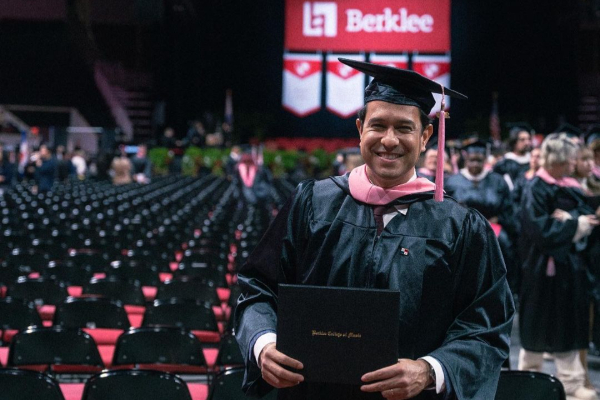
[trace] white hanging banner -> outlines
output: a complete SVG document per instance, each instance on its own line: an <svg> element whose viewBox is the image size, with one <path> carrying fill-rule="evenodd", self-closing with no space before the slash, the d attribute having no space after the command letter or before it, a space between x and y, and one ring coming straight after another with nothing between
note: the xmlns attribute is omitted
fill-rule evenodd
<svg viewBox="0 0 600 400"><path fill-rule="evenodd" d="M364 55L341 55L337 54L333 55L329 54L327 57L327 68L326 101L327 109L334 114L342 118L347 118L355 115L357 111L363 107L364 103L365 78L364 74L338 61L338 57L351 59L361 61L365 61Z"/></svg>
<svg viewBox="0 0 600 400"><path fill-rule="evenodd" d="M301 54L285 53L284 58L283 85L282 94L282 104L284 109L299 117L304 117L318 111L321 107L322 55L318 54Z"/></svg>
<svg viewBox="0 0 600 400"><path fill-rule="evenodd" d="M447 88L450 88L450 69L451 59L449 55L438 56L426 55L414 55L412 65L414 71L442 85ZM434 94L434 96L436 103L431 112L431 116L440 110L441 102L441 94ZM449 110L450 106L450 97L445 95L445 110Z"/></svg>
<svg viewBox="0 0 600 400"><path fill-rule="evenodd" d="M404 54L396 55L384 55L372 53L370 57L370 62L381 65L385 65L397 68L404 69L408 69L408 55Z"/></svg>
<svg viewBox="0 0 600 400"><path fill-rule="evenodd" d="M408 69L408 55L383 55L372 53L369 60L370 62L375 64L388 66L396 68L404 69ZM369 77L369 81L373 81L373 77Z"/></svg>

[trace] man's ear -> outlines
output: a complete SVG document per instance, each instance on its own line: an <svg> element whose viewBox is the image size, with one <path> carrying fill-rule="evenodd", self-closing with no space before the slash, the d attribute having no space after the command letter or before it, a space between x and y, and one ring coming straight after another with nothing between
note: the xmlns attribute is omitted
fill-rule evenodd
<svg viewBox="0 0 600 400"><path fill-rule="evenodd" d="M421 147L420 151L421 153L425 151L426 150L426 146L433 133L433 126L432 124L428 124L423 131L423 133L421 139Z"/></svg>
<svg viewBox="0 0 600 400"><path fill-rule="evenodd" d="M359 133L359 136L362 136L362 129L363 125L360 119L358 117L356 120L356 126Z"/></svg>

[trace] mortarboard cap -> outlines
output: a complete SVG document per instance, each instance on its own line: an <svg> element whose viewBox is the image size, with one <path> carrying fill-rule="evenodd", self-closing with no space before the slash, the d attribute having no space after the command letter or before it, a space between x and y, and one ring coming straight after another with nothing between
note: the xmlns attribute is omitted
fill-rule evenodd
<svg viewBox="0 0 600 400"><path fill-rule="evenodd" d="M485 142L478 139L473 139L475 140L469 140L464 143L461 149L465 151L469 154L487 154L488 148L488 143Z"/></svg>
<svg viewBox="0 0 600 400"><path fill-rule="evenodd" d="M582 130L569 123L564 123L554 130L554 132L559 133L565 133L570 137L580 137L582 133Z"/></svg>
<svg viewBox="0 0 600 400"><path fill-rule="evenodd" d="M364 99L365 103L376 100L379 100L395 104L416 106L422 110L429 115L435 103L432 93L442 93L442 88L440 84L423 76L416 72L387 66L343 58L337 58L343 63L374 78L372 82L366 87ZM444 95L460 99L468 99L465 95L450 89L444 87Z"/></svg>
<svg viewBox="0 0 600 400"><path fill-rule="evenodd" d="M595 141L600 139L600 124L593 124L589 126L585 135L586 140L585 141L586 144L589 145Z"/></svg>

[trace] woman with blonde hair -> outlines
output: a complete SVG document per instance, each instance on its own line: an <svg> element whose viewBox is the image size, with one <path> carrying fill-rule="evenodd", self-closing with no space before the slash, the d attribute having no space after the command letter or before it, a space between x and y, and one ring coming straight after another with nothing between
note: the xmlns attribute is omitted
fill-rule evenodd
<svg viewBox="0 0 600 400"><path fill-rule="evenodd" d="M553 353L558 377L562 381L567 395L574 399L599 399L595 391L585 387L585 370L578 351L588 348L589 302L586 286L586 262L587 238L600 223L594 214L595 210L586 203L586 199L579 183L571 177L576 165L577 146L564 134L551 134L543 141L540 155L541 167L524 191L521 204L522 228L521 240L529 244L523 263L523 274L520 301L520 332L522 348L519 357L519 370L541 370L544 352Z"/></svg>

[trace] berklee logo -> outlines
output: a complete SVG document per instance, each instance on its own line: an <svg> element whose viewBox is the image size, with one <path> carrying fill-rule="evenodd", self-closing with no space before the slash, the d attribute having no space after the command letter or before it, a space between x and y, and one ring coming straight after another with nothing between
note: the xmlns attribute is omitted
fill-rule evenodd
<svg viewBox="0 0 600 400"><path fill-rule="evenodd" d="M333 37L337 36L337 21L338 17L337 12L337 4L333 2L303 2L303 35L309 37Z"/></svg>
<svg viewBox="0 0 600 400"><path fill-rule="evenodd" d="M401 252L404 256L408 256L409 252L410 251L406 248L401 248L400 252L401 250Z"/></svg>
<svg viewBox="0 0 600 400"><path fill-rule="evenodd" d="M347 19L346 32L398 32L403 33L405 32L416 33L420 32L429 33L433 31L434 18L428 14L420 16L416 14L409 14L407 8L400 8L398 14L394 14L391 8L385 7L382 14L363 14L362 10L354 9L350 9L346 10Z"/></svg>

